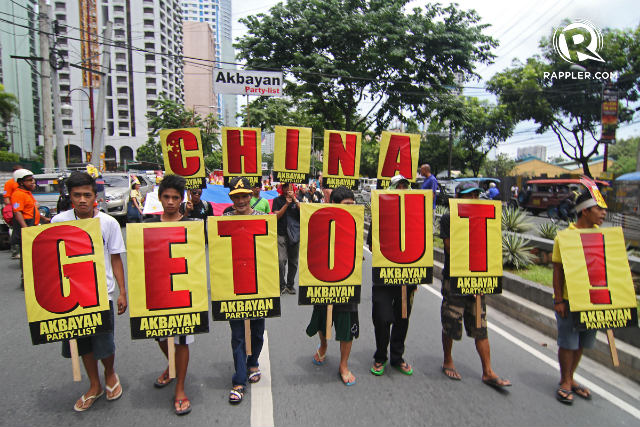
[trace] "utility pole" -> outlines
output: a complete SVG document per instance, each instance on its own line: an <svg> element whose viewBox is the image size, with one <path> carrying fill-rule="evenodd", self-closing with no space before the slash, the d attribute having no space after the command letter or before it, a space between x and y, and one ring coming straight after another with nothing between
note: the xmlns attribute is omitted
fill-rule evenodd
<svg viewBox="0 0 640 427"><path fill-rule="evenodd" d="M103 169L102 157L103 149L102 140L104 128L104 113L106 101L106 96L108 77L105 75L100 78L100 86L98 95L97 114L94 130L92 133L93 138L92 143L92 159L93 163L99 170ZM102 68L103 72L108 72L110 65L110 45L106 42L103 46ZM103 40L110 40L111 36L113 23L109 20L103 32Z"/></svg>
<svg viewBox="0 0 640 427"><path fill-rule="evenodd" d="M55 113L54 118L55 138L56 136L57 160L58 168L61 172L67 169L65 154L65 147L63 138L62 119L60 97L60 92L58 74L58 67L57 58L48 58L50 63L53 98L53 106ZM55 38L57 35L57 20L56 22L54 36L54 50L55 48ZM49 6L48 15L51 19L51 9Z"/></svg>
<svg viewBox="0 0 640 427"><path fill-rule="evenodd" d="M452 124L450 120L449 125L449 134L448 163L448 179L451 179L452 159L452 143L453 139L452 128Z"/></svg>
<svg viewBox="0 0 640 427"><path fill-rule="evenodd" d="M52 110L51 77L50 79L51 68L48 59L50 55L49 39L48 37L51 32L49 20L49 7L46 3L46 0L39 0L39 21L40 33L39 37L40 47L40 54L45 60L41 62L41 75L42 93L43 115L43 134L44 156L44 169L54 169L53 150Z"/></svg>

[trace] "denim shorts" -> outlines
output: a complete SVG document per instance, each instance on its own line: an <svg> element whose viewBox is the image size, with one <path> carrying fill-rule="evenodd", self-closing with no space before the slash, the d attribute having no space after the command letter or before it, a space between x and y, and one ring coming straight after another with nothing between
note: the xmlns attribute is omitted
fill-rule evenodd
<svg viewBox="0 0 640 427"><path fill-rule="evenodd" d="M114 330L115 326L114 312L113 305L113 301L109 301L111 321L113 327L111 331L84 338L77 338L78 352L80 356L93 353L96 360L101 360L112 356L115 352ZM66 358L71 358L69 342L64 340L62 343L62 356Z"/></svg>
<svg viewBox="0 0 640 427"><path fill-rule="evenodd" d="M558 315L558 313L555 313L557 324L558 334L557 343L560 348L568 350L577 350L580 348L584 348L588 349L594 347L596 339L596 330L579 331L575 330L572 313L568 312L567 317L563 318Z"/></svg>

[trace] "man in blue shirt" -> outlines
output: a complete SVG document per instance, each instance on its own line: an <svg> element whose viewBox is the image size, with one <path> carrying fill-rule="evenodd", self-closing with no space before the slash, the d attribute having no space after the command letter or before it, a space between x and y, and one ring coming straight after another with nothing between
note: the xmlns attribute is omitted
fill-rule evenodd
<svg viewBox="0 0 640 427"><path fill-rule="evenodd" d="M435 209L438 184L436 177L431 173L430 164L423 164L420 169L420 173L425 177L424 181L423 181L421 189L433 190L433 208Z"/></svg>

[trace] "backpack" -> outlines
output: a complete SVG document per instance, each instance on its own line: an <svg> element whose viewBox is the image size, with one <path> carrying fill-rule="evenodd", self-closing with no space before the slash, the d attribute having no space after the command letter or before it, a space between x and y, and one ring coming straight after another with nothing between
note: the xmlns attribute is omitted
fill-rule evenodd
<svg viewBox="0 0 640 427"><path fill-rule="evenodd" d="M7 225L11 226L13 221L13 208L11 204L6 204L2 209L2 216L4 220Z"/></svg>

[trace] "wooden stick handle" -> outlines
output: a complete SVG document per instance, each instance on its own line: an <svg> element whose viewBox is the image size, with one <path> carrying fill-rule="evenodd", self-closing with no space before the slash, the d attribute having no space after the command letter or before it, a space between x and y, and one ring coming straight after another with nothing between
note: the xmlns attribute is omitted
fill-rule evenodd
<svg viewBox="0 0 640 427"><path fill-rule="evenodd" d="M79 356L77 343L76 339L70 339L69 342L71 358L72 363L73 381L77 382L81 382L81 372Z"/></svg>
<svg viewBox="0 0 640 427"><path fill-rule="evenodd" d="M326 324L325 335L326 339L330 339L331 337L332 316L333 310L333 306L334 305L331 304L327 305L326 316Z"/></svg>
<svg viewBox="0 0 640 427"><path fill-rule="evenodd" d="M481 316L482 312L482 308L481 297L480 295L475 295L476 309L476 328L481 328L482 324Z"/></svg>
<svg viewBox="0 0 640 427"><path fill-rule="evenodd" d="M402 301L401 302L402 306L401 307L402 315L402 319L406 319L408 318L407 299L407 290L406 285L402 285L401 288L401 297Z"/></svg>
<svg viewBox="0 0 640 427"><path fill-rule="evenodd" d="M167 341L168 347L168 356L169 374L169 378L176 378L176 374L175 353L175 341L174 337L169 337Z"/></svg>
<svg viewBox="0 0 640 427"><path fill-rule="evenodd" d="M245 347L247 356L248 356L252 355L251 334L251 332L250 319L244 319L245 335Z"/></svg>
<svg viewBox="0 0 640 427"><path fill-rule="evenodd" d="M613 332L611 329L607 329L606 332L607 338L609 343L612 360L613 366L615 367L619 367L619 361L618 356L617 349L615 345L615 341Z"/></svg>

